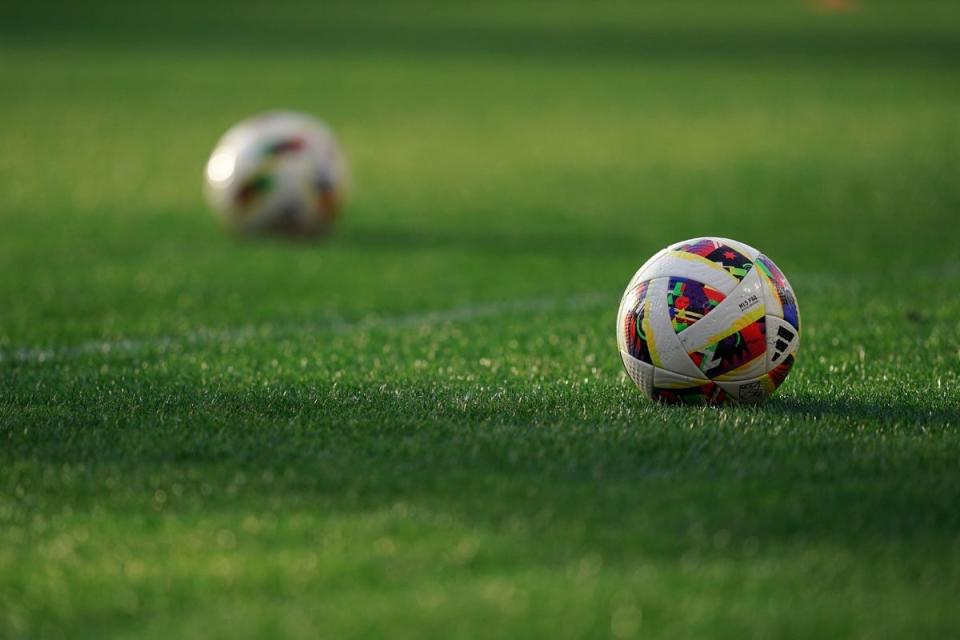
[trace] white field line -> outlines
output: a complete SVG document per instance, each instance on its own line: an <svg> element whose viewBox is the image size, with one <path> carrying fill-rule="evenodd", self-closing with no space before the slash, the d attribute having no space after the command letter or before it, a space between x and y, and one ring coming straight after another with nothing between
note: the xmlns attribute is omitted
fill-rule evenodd
<svg viewBox="0 0 960 640"><path fill-rule="evenodd" d="M179 335L92 341L66 346L36 347L16 347L0 353L0 362L41 363L62 360L85 355L134 354L152 350L162 350L174 347L237 344L257 338L274 339L313 333L328 334L343 334L374 329L406 329L450 323L460 323L478 319L508 316L512 314L584 309L605 305L609 306L612 314L619 300L619 292L592 291L576 294L563 298L532 298L465 306L444 310L389 316L372 314L352 321L331 317L318 322L293 325L276 325L248 326L225 329L202 328ZM802 283L801 290L825 291L830 289L856 287L862 284L861 274L854 272L812 272L798 275L794 282ZM960 275L960 263L950 263L942 265L910 270L916 277L936 277L942 279L953 279Z"/></svg>
<svg viewBox="0 0 960 640"><path fill-rule="evenodd" d="M243 343L255 338L274 339L313 333L328 334L342 334L379 329L407 329L454 323L461 323L479 319L501 317L517 314L594 308L601 304L615 304L616 293L595 291L581 293L563 298L533 298L476 305L469 305L445 310L389 316L372 314L352 321L334 317L314 323L291 325L276 325L248 326L225 329L199 329L175 336L162 336L89 341L70 346L36 347L22 347L0 352L0 362L7 361L22 363L45 363L87 355L134 354L151 350L162 350L183 345L194 346Z"/></svg>

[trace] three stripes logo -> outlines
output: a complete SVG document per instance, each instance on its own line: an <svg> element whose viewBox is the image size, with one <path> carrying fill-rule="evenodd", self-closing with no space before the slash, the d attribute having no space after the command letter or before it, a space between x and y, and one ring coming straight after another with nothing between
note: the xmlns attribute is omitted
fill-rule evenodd
<svg viewBox="0 0 960 640"><path fill-rule="evenodd" d="M777 362L783 354L795 337L795 333L783 326L780 326L777 333L777 340L775 344L775 352L772 358L772 362Z"/></svg>

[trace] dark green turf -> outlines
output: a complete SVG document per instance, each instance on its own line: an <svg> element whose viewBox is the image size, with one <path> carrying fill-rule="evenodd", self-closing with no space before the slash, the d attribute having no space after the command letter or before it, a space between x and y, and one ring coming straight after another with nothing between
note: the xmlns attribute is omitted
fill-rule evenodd
<svg viewBox="0 0 960 640"><path fill-rule="evenodd" d="M960 628L960 179L960 12L948 2L863 2L861 13L817 14L802 3L524 4L378 3L233 5L193 2L148 6L99 2L0 8L0 637L438 637L859 638L956 637ZM761 408L665 408L644 401L621 372L613 324L621 290L638 265L664 244L706 233L738 238L769 253L791 278L805 327L798 364L778 396ZM206 155L223 129L248 114L277 106L313 111L334 125L353 163L354 199L334 237L317 245L235 241L222 235L202 203L199 184Z"/></svg>

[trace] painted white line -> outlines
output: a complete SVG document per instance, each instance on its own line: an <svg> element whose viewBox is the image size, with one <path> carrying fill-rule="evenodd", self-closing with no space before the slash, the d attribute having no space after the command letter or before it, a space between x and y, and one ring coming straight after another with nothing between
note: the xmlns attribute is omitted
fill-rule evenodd
<svg viewBox="0 0 960 640"><path fill-rule="evenodd" d="M306 334L342 334L379 329L407 329L453 323L461 323L479 319L508 316L514 314L583 309L616 302L617 293L596 291L580 293L564 298L534 298L459 307L452 309L400 315L369 315L353 321L333 317L320 322L306 324L249 326L226 329L199 329L176 336L163 336L82 342L76 345L55 347L22 347L0 352L0 362L41 363L57 361L87 355L133 354L151 350L163 350L177 347L243 343L255 339L275 339Z"/></svg>
<svg viewBox="0 0 960 640"><path fill-rule="evenodd" d="M592 308L601 305L609 305L612 314L618 302L620 291L612 292L591 291L577 294L564 298L533 298L465 306L451 309L392 316L370 315L351 321L335 317L309 324L247 326L228 329L201 328L181 335L90 341L68 346L36 347L27 346L0 351L0 362L41 363L56 361L87 355L133 354L151 350L161 350L221 344L238 344L254 339L275 339L306 334L340 334L377 329L405 329L449 323L461 323L477 319L506 316L517 313L531 313ZM857 288L863 285L862 273L852 272L814 272L797 274L792 284L801 291L824 291ZM939 279L953 279L960 276L960 262L925 268L914 268L909 272L915 277L935 277Z"/></svg>

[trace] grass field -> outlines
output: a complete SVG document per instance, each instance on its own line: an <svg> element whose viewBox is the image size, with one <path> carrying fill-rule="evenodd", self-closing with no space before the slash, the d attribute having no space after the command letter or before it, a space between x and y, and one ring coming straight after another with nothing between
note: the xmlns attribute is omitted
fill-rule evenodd
<svg viewBox="0 0 960 640"><path fill-rule="evenodd" d="M862 2L860 12L830 14L796 3L372 3L314 4L112 3L99 2L0 8L0 638L345 637L945 638L960 634L960 9L950 2ZM778 395L761 408L670 408L649 404L623 375L613 329L620 293L637 266L667 243L707 233L738 238L767 252L792 279L805 323L798 364ZM219 134L238 119L277 106L314 112L332 123L350 156L356 188L337 234L318 245L230 240L217 227L200 198L202 167Z"/></svg>

